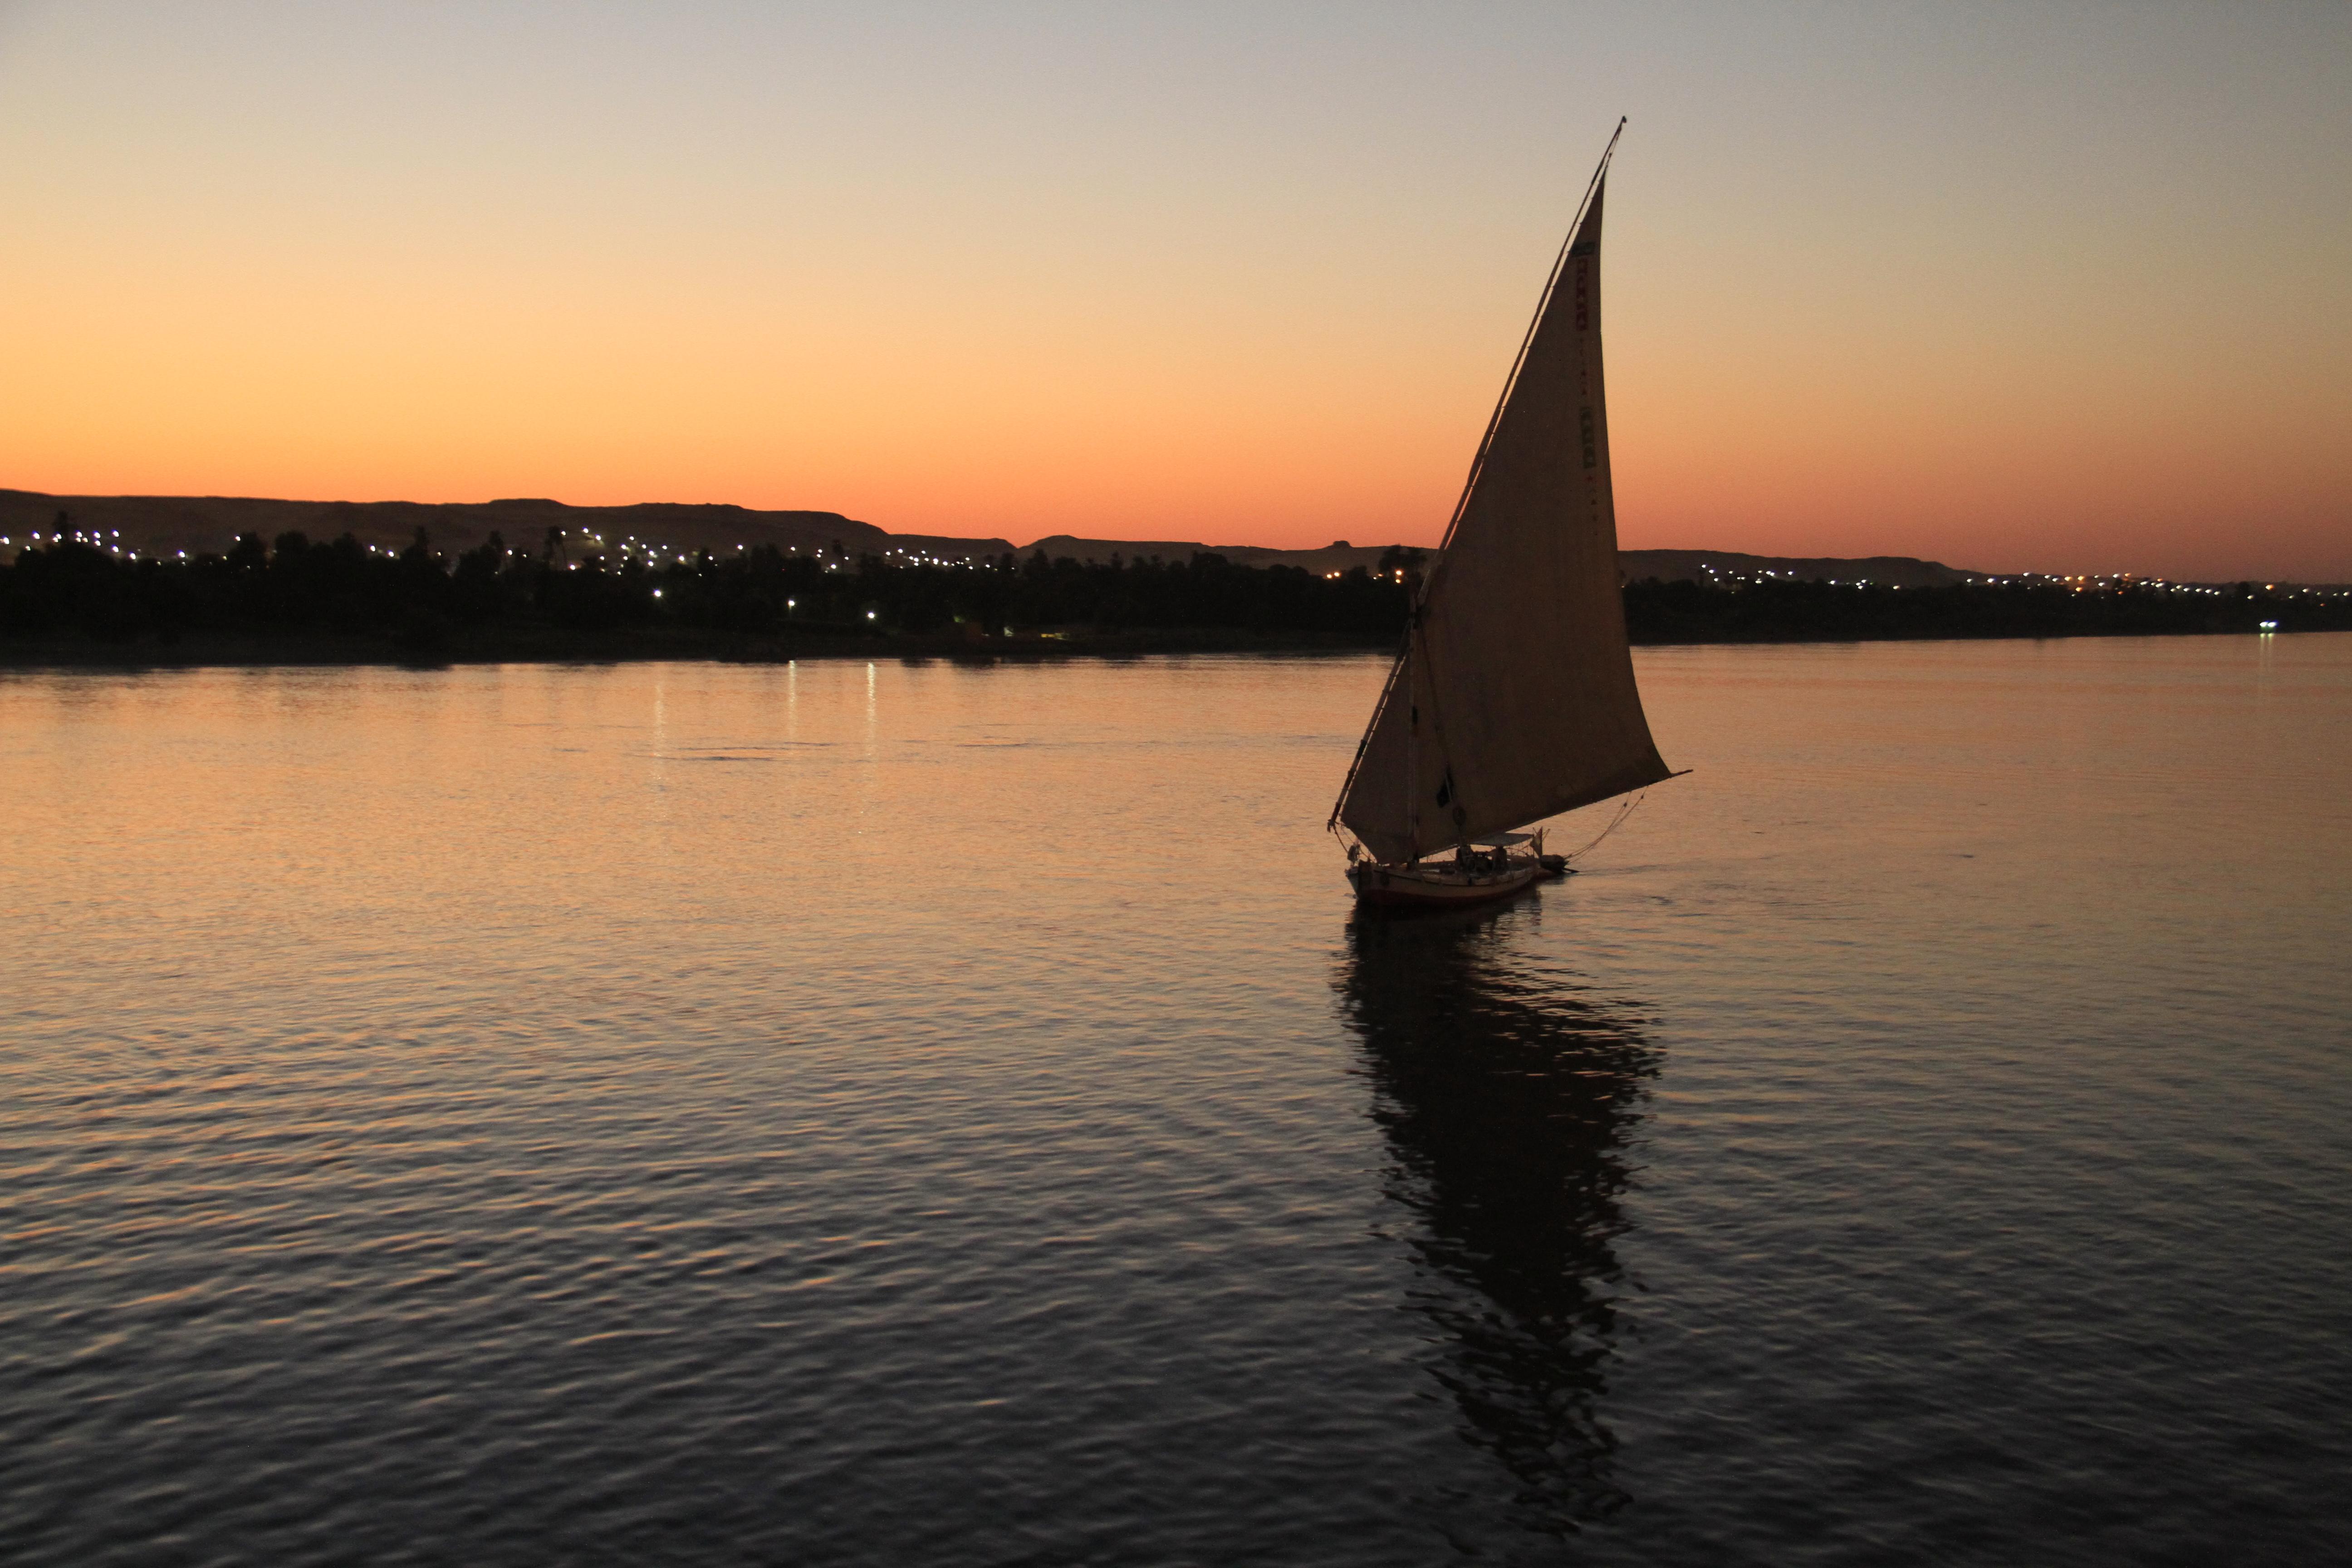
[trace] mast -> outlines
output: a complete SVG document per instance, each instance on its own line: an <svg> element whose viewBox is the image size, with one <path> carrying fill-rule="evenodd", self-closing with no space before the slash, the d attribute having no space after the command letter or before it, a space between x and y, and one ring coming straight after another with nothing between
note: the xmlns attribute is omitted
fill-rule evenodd
<svg viewBox="0 0 2352 1568"><path fill-rule="evenodd" d="M1418 762L1419 711L1412 689L1412 675L1411 668L1412 646L1409 640L1404 653L1400 656L1404 676L1408 710L1404 779L1409 781L1415 776ZM1421 843L1419 794L1408 787L1406 791L1408 861L1419 860ZM1339 807L1335 805L1335 820Z"/></svg>

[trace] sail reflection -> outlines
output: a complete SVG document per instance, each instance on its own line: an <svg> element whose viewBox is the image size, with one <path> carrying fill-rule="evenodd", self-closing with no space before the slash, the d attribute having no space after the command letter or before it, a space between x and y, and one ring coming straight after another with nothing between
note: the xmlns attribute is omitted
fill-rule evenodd
<svg viewBox="0 0 2352 1568"><path fill-rule="evenodd" d="M1346 1022L1360 1036L1376 1119L1389 1143L1385 1192L1412 1220L1405 1233L1421 1262L1412 1304L1440 1330L1431 1370L1460 1408L1463 1436L1497 1459L1511 1478L1514 1524L1559 1536L1612 1511L1626 1500L1613 1479L1614 1438L1597 1410L1618 1328L1616 1240L1630 1226L1623 1210L1633 1135L1657 1058L1627 1006L1580 990L1575 978L1528 960L1525 940L1540 910L1525 904L1493 915L1355 922L1338 984Z"/></svg>

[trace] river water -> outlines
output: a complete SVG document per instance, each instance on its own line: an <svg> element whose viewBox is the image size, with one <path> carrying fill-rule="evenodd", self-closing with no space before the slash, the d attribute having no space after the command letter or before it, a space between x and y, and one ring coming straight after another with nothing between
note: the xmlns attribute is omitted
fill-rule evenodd
<svg viewBox="0 0 2352 1568"><path fill-rule="evenodd" d="M992 667L895 663L0 674L0 1556L27 1563L1132 1563L2317 1562L2352 1555L2352 636L1643 650L1636 662L1663 752L1679 768L1570 879L1485 916L1354 922L1323 816L1382 673L1380 660L1217 658ZM1597 832L1604 809L1555 827L1555 848Z"/></svg>

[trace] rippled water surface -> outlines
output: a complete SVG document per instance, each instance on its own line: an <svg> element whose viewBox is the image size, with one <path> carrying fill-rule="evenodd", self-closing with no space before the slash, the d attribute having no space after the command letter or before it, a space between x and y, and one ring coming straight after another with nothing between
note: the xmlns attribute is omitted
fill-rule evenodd
<svg viewBox="0 0 2352 1568"><path fill-rule="evenodd" d="M1364 659L0 674L0 1557L34 1563L1164 1563L2313 1562L2352 1556L2352 637L1645 651L1638 667L1664 754L1682 767L1571 879L1486 917L1354 924L1323 819L1382 669Z"/></svg>

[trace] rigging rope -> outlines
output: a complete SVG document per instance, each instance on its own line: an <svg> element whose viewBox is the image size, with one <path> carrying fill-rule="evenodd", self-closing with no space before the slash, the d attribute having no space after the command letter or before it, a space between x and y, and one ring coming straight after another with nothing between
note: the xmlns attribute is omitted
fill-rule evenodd
<svg viewBox="0 0 2352 1568"><path fill-rule="evenodd" d="M1590 853L1620 826L1646 795L1644 792L1625 802L1609 823L1593 839L1580 848L1564 857L1565 860L1571 863Z"/></svg>

